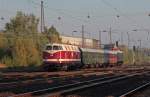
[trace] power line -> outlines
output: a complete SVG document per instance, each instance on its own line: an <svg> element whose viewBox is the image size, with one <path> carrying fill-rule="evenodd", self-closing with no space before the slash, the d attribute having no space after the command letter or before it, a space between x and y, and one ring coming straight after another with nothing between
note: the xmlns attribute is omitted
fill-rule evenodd
<svg viewBox="0 0 150 97"><path fill-rule="evenodd" d="M115 7L110 3L105 0L101 0L104 4L111 8L122 16L124 17L129 21L135 24L141 28L143 29L144 27L138 24L137 25L137 21L128 16L121 11L117 8Z"/></svg>
<svg viewBox="0 0 150 97"><path fill-rule="evenodd" d="M51 10L55 10L55 13L57 10L57 13L65 14L65 15L69 16L73 19L85 22L87 23L89 21L85 20L84 20L74 16L62 11L63 10L58 9L54 9L53 7L53 9L48 7L49 6L43 5L44 8ZM41 6L39 3L35 2L32 0L31 0L32 4L36 4L35 5ZM59 15L58 17L60 17Z"/></svg>

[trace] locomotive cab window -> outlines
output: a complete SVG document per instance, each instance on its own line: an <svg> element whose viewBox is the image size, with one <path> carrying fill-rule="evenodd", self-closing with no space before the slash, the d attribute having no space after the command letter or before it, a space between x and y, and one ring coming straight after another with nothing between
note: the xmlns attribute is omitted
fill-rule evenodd
<svg viewBox="0 0 150 97"><path fill-rule="evenodd" d="M47 45L46 50L52 50L52 46L48 46Z"/></svg>
<svg viewBox="0 0 150 97"><path fill-rule="evenodd" d="M59 50L59 46L53 46L53 50Z"/></svg>
<svg viewBox="0 0 150 97"><path fill-rule="evenodd" d="M62 46L59 46L59 50L63 50Z"/></svg>
<svg viewBox="0 0 150 97"><path fill-rule="evenodd" d="M62 47L60 46L53 46L53 50L62 50Z"/></svg>

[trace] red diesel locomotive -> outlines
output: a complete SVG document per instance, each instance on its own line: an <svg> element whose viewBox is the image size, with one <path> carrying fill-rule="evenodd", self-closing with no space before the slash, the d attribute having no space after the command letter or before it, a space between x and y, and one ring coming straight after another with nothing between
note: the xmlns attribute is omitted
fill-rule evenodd
<svg viewBox="0 0 150 97"><path fill-rule="evenodd" d="M45 50L43 52L43 60L45 69L56 68L60 68L67 69L69 65L69 67L79 66L79 65L81 62L81 58L79 48L76 46L62 44L58 44L54 43L55 44L47 44Z"/></svg>

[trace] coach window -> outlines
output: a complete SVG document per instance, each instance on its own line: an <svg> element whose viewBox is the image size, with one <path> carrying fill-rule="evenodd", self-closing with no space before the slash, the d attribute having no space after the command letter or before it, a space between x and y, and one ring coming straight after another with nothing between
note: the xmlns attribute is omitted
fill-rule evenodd
<svg viewBox="0 0 150 97"><path fill-rule="evenodd" d="M52 46L48 46L47 45L46 50L52 50Z"/></svg>

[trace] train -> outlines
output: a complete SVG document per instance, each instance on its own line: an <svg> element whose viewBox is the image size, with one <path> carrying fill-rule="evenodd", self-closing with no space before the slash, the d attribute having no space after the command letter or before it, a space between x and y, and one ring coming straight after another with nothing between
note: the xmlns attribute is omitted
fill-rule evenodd
<svg viewBox="0 0 150 97"><path fill-rule="evenodd" d="M90 68L97 67L95 68L102 67L109 67L118 66L123 64L123 51L121 51L118 47L114 47L110 49L100 49L84 48L73 45L62 44L56 43L50 43L45 45L43 52L43 68L46 70L55 70L53 69L62 70L68 70L75 69L86 68Z"/></svg>

